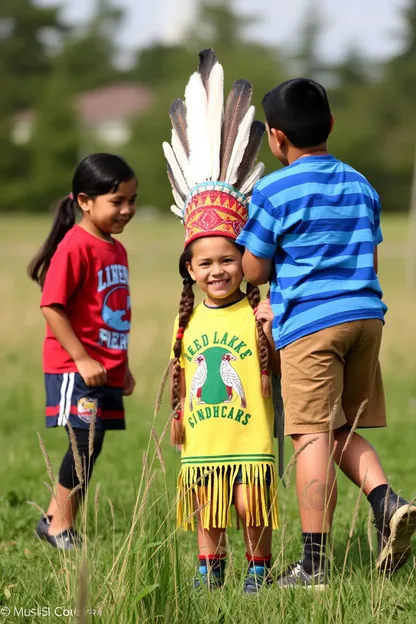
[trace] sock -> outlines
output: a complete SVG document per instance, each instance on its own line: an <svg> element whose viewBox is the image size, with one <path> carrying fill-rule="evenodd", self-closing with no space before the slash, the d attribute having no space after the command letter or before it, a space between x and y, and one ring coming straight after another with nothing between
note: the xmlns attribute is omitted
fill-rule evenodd
<svg viewBox="0 0 416 624"><path fill-rule="evenodd" d="M384 515L384 509L386 497L394 494L388 484L383 484L376 487L368 494L367 499L371 506L376 520L381 519Z"/></svg>
<svg viewBox="0 0 416 624"><path fill-rule="evenodd" d="M327 535L326 533L302 533L302 537L304 545L303 554L303 569L309 574L316 572L324 566Z"/></svg>
<svg viewBox="0 0 416 624"><path fill-rule="evenodd" d="M208 571L218 578L224 574L226 560L225 562L226 554L216 554L212 555L198 555L199 565L199 570L200 574L208 574Z"/></svg>
<svg viewBox="0 0 416 624"><path fill-rule="evenodd" d="M271 567L272 560L272 556L271 554L266 557L255 557L248 553L246 553L246 557L249 564L248 573L251 574L255 574L259 576L266 576L269 571Z"/></svg>

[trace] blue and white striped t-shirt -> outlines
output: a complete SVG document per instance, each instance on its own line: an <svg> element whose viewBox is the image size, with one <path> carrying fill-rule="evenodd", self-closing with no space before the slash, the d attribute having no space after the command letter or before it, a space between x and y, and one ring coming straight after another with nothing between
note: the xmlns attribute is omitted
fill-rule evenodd
<svg viewBox="0 0 416 624"><path fill-rule="evenodd" d="M281 348L306 335L337 324L355 320L372 318L383 319L387 308L382 301L382 294L373 263L374 248L383 240L380 225L380 204L378 195L366 179L351 167L329 155L302 157L289 166L274 172L262 179L255 187L249 209L249 219L237 242L243 245L256 257L274 259L270 298L274 313L273 333L277 348Z"/></svg>

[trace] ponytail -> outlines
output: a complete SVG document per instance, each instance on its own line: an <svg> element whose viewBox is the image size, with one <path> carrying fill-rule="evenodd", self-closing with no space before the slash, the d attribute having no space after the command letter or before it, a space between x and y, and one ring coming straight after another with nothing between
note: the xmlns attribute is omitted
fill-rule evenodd
<svg viewBox="0 0 416 624"><path fill-rule="evenodd" d="M263 397L268 398L271 394L269 371L269 345L268 340L264 332L261 322L257 321L256 322L258 337L259 352L262 392ZM260 300L260 293L259 288L247 282L247 298L253 310L258 307Z"/></svg>
<svg viewBox="0 0 416 624"><path fill-rule="evenodd" d="M43 287L50 263L58 245L64 237L67 232L75 225L75 208L76 204L71 194L61 200L56 209L54 219L51 230L46 240L36 255L30 263L27 270L29 277Z"/></svg>

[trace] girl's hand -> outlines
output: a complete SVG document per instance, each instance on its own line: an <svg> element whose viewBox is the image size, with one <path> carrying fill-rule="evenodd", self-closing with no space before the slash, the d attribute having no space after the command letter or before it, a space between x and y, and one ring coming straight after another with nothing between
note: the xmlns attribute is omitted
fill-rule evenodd
<svg viewBox="0 0 416 624"><path fill-rule="evenodd" d="M274 317L271 305L269 299L267 299L260 302L255 312L255 316L256 320L262 323L264 333L269 337L272 337L272 324Z"/></svg>
<svg viewBox="0 0 416 624"><path fill-rule="evenodd" d="M260 302L255 314L256 320L262 323L263 329L269 344L269 362L271 370L277 375L281 377L280 351L276 351L276 348L272 331L272 324L274 317L269 298Z"/></svg>
<svg viewBox="0 0 416 624"><path fill-rule="evenodd" d="M105 385L107 380L107 374L105 368L98 362L89 356L85 356L80 359L75 361L78 370L86 385L90 387L95 387Z"/></svg>
<svg viewBox="0 0 416 624"><path fill-rule="evenodd" d="M134 378L129 368L130 367L127 367L123 391L123 395L128 396L129 396L133 393L136 383Z"/></svg>

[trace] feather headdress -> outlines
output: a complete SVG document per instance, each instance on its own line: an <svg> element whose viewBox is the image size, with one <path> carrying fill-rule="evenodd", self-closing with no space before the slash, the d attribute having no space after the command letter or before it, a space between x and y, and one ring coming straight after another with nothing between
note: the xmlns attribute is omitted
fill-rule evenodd
<svg viewBox="0 0 416 624"><path fill-rule="evenodd" d="M236 239L246 221L248 201L254 186L264 172L264 164L256 163L265 130L264 124L254 120L255 108L251 106L252 86L247 80L237 80L230 91L224 108L224 72L213 50L208 48L199 53L199 69L191 76L185 91L185 101L176 98L169 111L172 127L172 144L165 142L163 148L168 165L168 175L175 201L170 210L186 225L185 246L201 236L221 235Z"/></svg>

